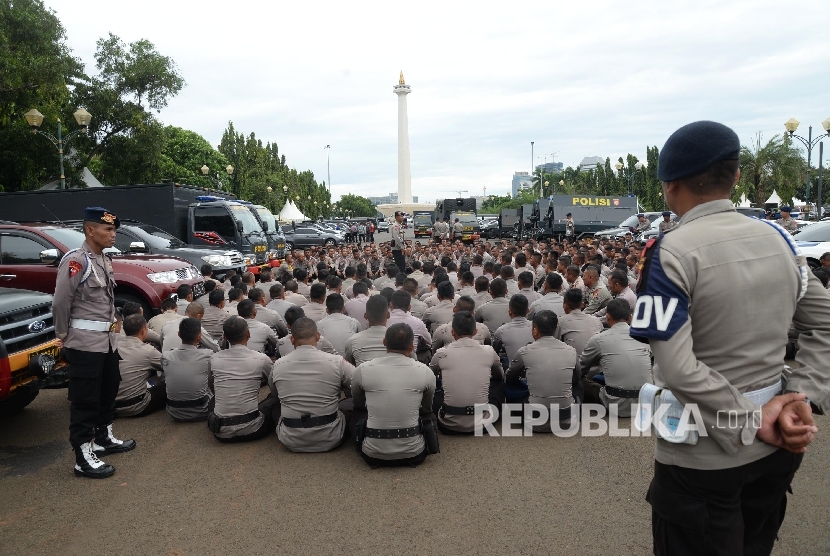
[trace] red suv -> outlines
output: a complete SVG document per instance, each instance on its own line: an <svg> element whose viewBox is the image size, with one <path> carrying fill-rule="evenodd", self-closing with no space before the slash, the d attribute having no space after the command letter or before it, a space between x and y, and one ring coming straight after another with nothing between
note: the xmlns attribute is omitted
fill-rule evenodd
<svg viewBox="0 0 830 556"><path fill-rule="evenodd" d="M52 223L21 224L3 221L0 225L0 286L38 291L50 294L54 294L58 264L65 253L81 246L85 238L82 232ZM131 254L122 254L118 249L112 248L104 251L112 254L112 263L116 282L115 303L118 308L128 302L135 302L141 305L147 318L158 312L162 300L174 293L181 284L191 284L196 298L204 292L204 283L200 272L189 262L175 257Z"/></svg>

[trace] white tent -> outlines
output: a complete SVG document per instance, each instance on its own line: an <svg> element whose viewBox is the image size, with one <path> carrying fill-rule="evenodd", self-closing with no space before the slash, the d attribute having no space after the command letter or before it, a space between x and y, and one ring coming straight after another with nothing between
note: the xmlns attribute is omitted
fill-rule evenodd
<svg viewBox="0 0 830 556"><path fill-rule="evenodd" d="M88 188L99 187L105 187L91 172L87 167L83 167L81 177ZM60 186L60 180L58 179L43 186L39 189L46 190L57 190Z"/></svg>
<svg viewBox="0 0 830 556"><path fill-rule="evenodd" d="M289 200L280 212L277 219L281 222L302 221L307 220L307 218L294 204L292 200Z"/></svg>
<svg viewBox="0 0 830 556"><path fill-rule="evenodd" d="M771 204L780 205L782 202L782 200L778 195L774 189L773 192L769 198L767 199L766 204Z"/></svg>
<svg viewBox="0 0 830 556"><path fill-rule="evenodd" d="M747 199L745 194L742 194L741 198L739 203L736 204L737 207L751 207L751 203Z"/></svg>
<svg viewBox="0 0 830 556"><path fill-rule="evenodd" d="M798 207L802 207L806 206L807 203L804 201L797 198L793 198L793 206Z"/></svg>

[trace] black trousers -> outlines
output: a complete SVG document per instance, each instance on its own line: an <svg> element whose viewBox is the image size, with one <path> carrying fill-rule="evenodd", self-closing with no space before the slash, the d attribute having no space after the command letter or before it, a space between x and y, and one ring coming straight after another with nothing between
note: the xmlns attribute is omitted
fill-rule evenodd
<svg viewBox="0 0 830 556"><path fill-rule="evenodd" d="M425 447L424 450L418 455L407 458L388 460L380 459L368 456L360 450L360 453L364 460L373 468L380 467L408 466L415 467L421 463L426 459L428 452Z"/></svg>
<svg viewBox="0 0 830 556"><path fill-rule="evenodd" d="M260 439L275 432L276 424L275 418L279 418L281 408L279 398L269 394L267 398L260 402L258 406L259 411L263 414L264 418L260 427L251 433L227 438L214 437L222 443L238 443L251 441Z"/></svg>
<svg viewBox="0 0 830 556"><path fill-rule="evenodd" d="M655 473L646 498L652 506L652 524L655 555L682 555L765 556L770 554L786 510L786 494L804 456L780 450L760 460L735 468L719 470L696 470L655 462Z"/></svg>
<svg viewBox="0 0 830 556"><path fill-rule="evenodd" d="M119 352L110 350L106 353L90 352L65 348L65 353L69 366L68 398L70 402L70 443L74 448L94 439L96 429L102 429L112 423L115 417L114 403L121 378L119 367Z"/></svg>
<svg viewBox="0 0 830 556"><path fill-rule="evenodd" d="M398 268L400 272L405 272L405 259L402 250L392 250L394 261Z"/></svg>

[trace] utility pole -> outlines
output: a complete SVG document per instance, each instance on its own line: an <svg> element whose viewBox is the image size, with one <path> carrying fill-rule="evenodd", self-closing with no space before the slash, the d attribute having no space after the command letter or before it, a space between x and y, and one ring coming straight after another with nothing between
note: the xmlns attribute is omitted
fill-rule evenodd
<svg viewBox="0 0 830 556"><path fill-rule="evenodd" d="M328 183L327 181L329 192L330 194L331 192L330 167L330 145L326 145L323 149L327 150L327 175Z"/></svg>

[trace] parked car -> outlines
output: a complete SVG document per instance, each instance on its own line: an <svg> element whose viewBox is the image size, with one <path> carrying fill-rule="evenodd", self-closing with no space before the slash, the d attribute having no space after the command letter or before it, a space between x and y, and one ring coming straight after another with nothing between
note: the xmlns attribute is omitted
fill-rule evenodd
<svg viewBox="0 0 830 556"><path fill-rule="evenodd" d="M58 264L65 253L81 246L85 239L84 235L76 229L50 223L7 223L0 225L0 286L22 289L31 289L49 294L54 294ZM145 316L150 317L160 308L162 300L174 293L181 284L188 284L194 289L194 297L204 294L204 284L199 270L185 260L162 255L122 254L117 247L105 250L111 255L116 284L115 293L115 304L118 308L128 302L136 302L142 306Z"/></svg>
<svg viewBox="0 0 830 556"><path fill-rule="evenodd" d="M65 384L67 365L56 345L52 311L53 296L47 294L23 289L0 288L0 415L6 416L19 412L34 400L43 386L59 386Z"/></svg>
<svg viewBox="0 0 830 556"><path fill-rule="evenodd" d="M794 237L795 240L803 255L805 255L811 268L817 268L821 266L819 259L825 253L830 251L830 221L821 221L812 224L801 229Z"/></svg>
<svg viewBox="0 0 830 556"><path fill-rule="evenodd" d="M631 215L622 222L616 227L598 231L593 234L595 238L610 238L622 236L631 231L630 228L636 226L639 220L637 215ZM643 213L646 219L653 223L662 218L662 211L657 212L645 212Z"/></svg>
<svg viewBox="0 0 830 556"><path fill-rule="evenodd" d="M342 245L344 241L342 234L328 230L324 231L313 226L303 226L301 225L294 228L286 226L283 230L286 240L286 249L291 250L298 248L304 248L324 245L329 246Z"/></svg>
<svg viewBox="0 0 830 556"><path fill-rule="evenodd" d="M384 219L378 222L377 229L378 232L389 232L390 228L390 225L388 220Z"/></svg>

